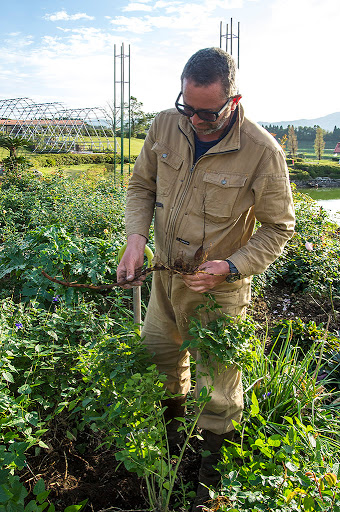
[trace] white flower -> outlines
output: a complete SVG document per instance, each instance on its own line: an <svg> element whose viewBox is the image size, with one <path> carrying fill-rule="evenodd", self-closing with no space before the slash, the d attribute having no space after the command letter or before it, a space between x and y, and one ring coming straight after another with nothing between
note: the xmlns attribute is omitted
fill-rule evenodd
<svg viewBox="0 0 340 512"><path fill-rule="evenodd" d="M305 248L309 251L313 251L313 243L309 242L306 242L305 244Z"/></svg>

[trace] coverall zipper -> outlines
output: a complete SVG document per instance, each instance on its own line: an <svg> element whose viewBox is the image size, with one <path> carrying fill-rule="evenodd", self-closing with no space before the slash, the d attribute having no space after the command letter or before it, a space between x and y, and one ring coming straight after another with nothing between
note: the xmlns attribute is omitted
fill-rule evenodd
<svg viewBox="0 0 340 512"><path fill-rule="evenodd" d="M194 163L190 169L184 189L180 198L177 204L176 210L172 213L172 217L169 223L168 236L168 266L171 266L171 255L174 237L175 225L180 211L187 194L193 175L196 166L201 159L210 156L237 151L237 149L233 150L204 154ZM169 277L168 288L168 298L171 299L171 295L172 273ZM180 129L184 135L187 139L193 155L193 148L191 143L189 139L185 133Z"/></svg>

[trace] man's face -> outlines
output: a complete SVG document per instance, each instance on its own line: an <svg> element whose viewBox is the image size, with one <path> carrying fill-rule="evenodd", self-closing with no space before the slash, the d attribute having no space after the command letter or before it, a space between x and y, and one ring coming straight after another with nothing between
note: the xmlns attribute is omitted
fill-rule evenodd
<svg viewBox="0 0 340 512"><path fill-rule="evenodd" d="M183 101L186 105L191 107L196 110L207 109L215 112L219 111L228 99L225 94L221 82L217 82L206 86L196 86L195 83L190 80L184 79L182 87ZM209 135L214 134L218 137L221 135L228 122L232 111L230 106L214 122L204 121L196 114L188 118L191 125L197 135Z"/></svg>

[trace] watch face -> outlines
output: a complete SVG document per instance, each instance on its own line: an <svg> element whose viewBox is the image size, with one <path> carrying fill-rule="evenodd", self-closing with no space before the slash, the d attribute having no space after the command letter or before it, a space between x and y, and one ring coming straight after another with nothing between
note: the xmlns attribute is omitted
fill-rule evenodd
<svg viewBox="0 0 340 512"><path fill-rule="evenodd" d="M234 282L239 279L240 279L240 274L238 273L231 273L227 275L225 281L226 279L226 282L230 283Z"/></svg>

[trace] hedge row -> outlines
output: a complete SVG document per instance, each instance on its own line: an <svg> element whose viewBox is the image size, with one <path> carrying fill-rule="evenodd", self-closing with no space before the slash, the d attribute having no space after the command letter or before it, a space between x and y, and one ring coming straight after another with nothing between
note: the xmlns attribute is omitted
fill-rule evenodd
<svg viewBox="0 0 340 512"><path fill-rule="evenodd" d="M335 163L324 164L301 162L294 162L294 171L306 171L302 173L306 176L305 172L312 178L321 177L340 178L340 165Z"/></svg>
<svg viewBox="0 0 340 512"><path fill-rule="evenodd" d="M36 155L29 158L32 164L36 167L50 167L70 165L91 164L98 164L105 163L112 164L116 161L119 165L121 161L120 155L116 154L116 158L113 153L97 154L84 154L64 153L62 154L58 154ZM135 155L130 157L130 162L134 163L136 159ZM129 160L128 157L124 157L124 162L128 164Z"/></svg>
<svg viewBox="0 0 340 512"><path fill-rule="evenodd" d="M296 162L303 162L303 158L299 157L291 158L293 157L290 157L286 158L287 165L291 165Z"/></svg>

